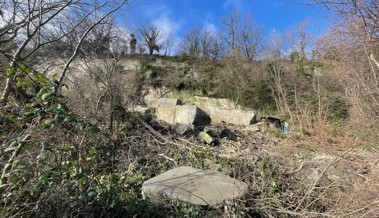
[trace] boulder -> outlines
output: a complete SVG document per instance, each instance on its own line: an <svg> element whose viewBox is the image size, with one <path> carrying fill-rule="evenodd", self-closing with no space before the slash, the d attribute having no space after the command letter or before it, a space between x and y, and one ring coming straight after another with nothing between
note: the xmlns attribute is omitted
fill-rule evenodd
<svg viewBox="0 0 379 218"><path fill-rule="evenodd" d="M156 116L158 120L163 121L170 124L175 124L176 122L175 118L176 110L176 105L160 105L156 110Z"/></svg>
<svg viewBox="0 0 379 218"><path fill-rule="evenodd" d="M156 113L157 119L166 122L170 124L174 124L179 123L192 126L192 127L199 126L205 126L210 124L211 120L209 116L203 111L197 107L192 105L172 105L162 104L157 108Z"/></svg>
<svg viewBox="0 0 379 218"><path fill-rule="evenodd" d="M168 171L144 182L142 186L142 192L143 196L155 200L160 201L164 199L178 200L198 205L204 205L215 206L225 201L223 200L238 198L247 193L248 185L243 182L230 177L219 172L211 171L204 171L187 166L183 166Z"/></svg>
<svg viewBox="0 0 379 218"><path fill-rule="evenodd" d="M211 116L212 122L216 123L220 123L224 122L227 124L242 125L247 126L254 123L256 120L256 114L252 111L246 111L238 109L234 109L206 108L207 109L203 109Z"/></svg>
<svg viewBox="0 0 379 218"><path fill-rule="evenodd" d="M229 100L230 99L220 98L214 98L206 97L194 96L194 101L195 105L201 108L217 108L230 109L234 109L235 107L235 103Z"/></svg>
<svg viewBox="0 0 379 218"><path fill-rule="evenodd" d="M168 106L177 105L181 105L181 101L177 99L173 98L161 98L157 100L157 107L162 106Z"/></svg>
<svg viewBox="0 0 379 218"><path fill-rule="evenodd" d="M184 136L182 135L186 135L189 134L191 131L192 133L192 126L180 123L176 123L173 127L176 133L179 133L177 134Z"/></svg>
<svg viewBox="0 0 379 218"><path fill-rule="evenodd" d="M194 96L194 104L206 112L211 118L213 123L220 123L224 122L228 124L241 125L248 126L256 121L256 114L252 111L242 110L237 104L237 109L235 103L227 99L217 98L202 97Z"/></svg>
<svg viewBox="0 0 379 218"><path fill-rule="evenodd" d="M162 104L166 104L175 105L180 103L180 101L178 99L168 98L171 94L170 95L170 90L166 89L167 88L156 89L149 87L144 87L143 100L144 104L145 104L149 107L153 108L157 108L158 106Z"/></svg>
<svg viewBox="0 0 379 218"><path fill-rule="evenodd" d="M210 118L204 111L197 107L193 105L185 105L181 106L176 106L175 122L177 123L181 123L189 125L198 126L205 126L210 124L211 120Z"/></svg>

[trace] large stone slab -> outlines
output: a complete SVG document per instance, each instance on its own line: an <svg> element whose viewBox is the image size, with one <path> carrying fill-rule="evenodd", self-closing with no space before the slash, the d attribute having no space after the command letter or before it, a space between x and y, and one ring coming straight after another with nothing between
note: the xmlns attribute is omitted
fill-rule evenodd
<svg viewBox="0 0 379 218"><path fill-rule="evenodd" d="M253 111L243 110L237 105L237 109L235 103L227 99L203 97L195 96L194 101L195 105L205 111L211 118L213 123L220 123L224 122L230 124L239 125L243 125L247 126L255 122L256 116Z"/></svg>
<svg viewBox="0 0 379 218"><path fill-rule="evenodd" d="M230 177L219 172L211 171L204 171L187 166L183 166L168 171L144 182L142 188L142 192L145 197L147 197L158 200L163 199L175 199L199 205L207 205L214 206L221 203L225 200L241 197L248 191L248 184Z"/></svg>
<svg viewBox="0 0 379 218"><path fill-rule="evenodd" d="M157 119L166 122L170 124L174 124L179 123L188 125L193 126L205 126L210 124L211 120L209 116L203 111L199 108L195 106L191 105L176 105L162 104L157 108L156 113Z"/></svg>
<svg viewBox="0 0 379 218"><path fill-rule="evenodd" d="M209 125L211 121L210 117L202 110L199 108L193 105L184 105L182 106L176 106L175 122L178 123L187 124L185 125L204 126Z"/></svg>
<svg viewBox="0 0 379 218"><path fill-rule="evenodd" d="M179 105L181 104L180 100L173 98L161 97L164 96L169 96L169 91L168 91L165 89L160 89L146 88L146 92L144 95L143 100L146 105L151 108L156 108L160 106L161 105Z"/></svg>
<svg viewBox="0 0 379 218"><path fill-rule="evenodd" d="M163 121L170 124L175 124L176 122L175 118L176 112L176 105L160 105L156 110L156 115L158 120Z"/></svg>
<svg viewBox="0 0 379 218"><path fill-rule="evenodd" d="M256 120L256 114L252 111L246 111L238 109L232 109L212 108L208 107L203 110L209 114L211 118L213 123L219 123L224 122L228 124L241 125L247 126L253 124Z"/></svg>
<svg viewBox="0 0 379 218"><path fill-rule="evenodd" d="M207 107L216 108L231 109L235 109L235 103L229 100L230 99L220 98L202 97L198 96L194 96L194 102L198 107L203 108Z"/></svg>
<svg viewBox="0 0 379 218"><path fill-rule="evenodd" d="M177 99L173 98L161 98L157 100L158 107L161 106L166 106L177 105L181 105L181 101Z"/></svg>

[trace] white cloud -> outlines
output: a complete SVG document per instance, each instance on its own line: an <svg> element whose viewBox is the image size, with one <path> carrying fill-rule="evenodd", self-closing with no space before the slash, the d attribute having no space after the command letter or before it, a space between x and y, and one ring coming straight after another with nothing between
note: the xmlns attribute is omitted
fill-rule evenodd
<svg viewBox="0 0 379 218"><path fill-rule="evenodd" d="M166 43L170 43L170 44L166 50L160 52L163 53L167 52L176 54L179 48L179 44L181 40L178 33L181 29L181 28L183 21L180 20L178 21L171 18L169 13L164 13L156 19L152 21L152 24L156 26L162 33L167 38L165 39Z"/></svg>
<svg viewBox="0 0 379 218"><path fill-rule="evenodd" d="M168 14L164 13L166 14L163 14L155 20L152 21L153 24L158 27L159 30L165 35L177 35L177 32L180 28L180 22L173 20L175 19L170 18Z"/></svg>
<svg viewBox="0 0 379 218"><path fill-rule="evenodd" d="M207 21L203 23L205 24L204 25L203 30L207 31L214 35L216 35L218 31L218 28L212 23Z"/></svg>
<svg viewBox="0 0 379 218"><path fill-rule="evenodd" d="M236 9L240 9L241 8L241 4L242 4L241 0L226 0L223 5L223 9L224 8L232 7Z"/></svg>
<svg viewBox="0 0 379 218"><path fill-rule="evenodd" d="M185 19L179 17L174 17L175 14L171 8L164 4L151 4L149 5L145 5L142 9L140 14L141 18L140 21L145 20L141 23L149 23L157 27L164 37L168 37L161 41L161 43L168 45L169 48L161 50L159 53L164 54L165 52L173 54L177 53L179 46L180 41L181 43L180 33L182 29ZM167 43L167 38L170 40Z"/></svg>

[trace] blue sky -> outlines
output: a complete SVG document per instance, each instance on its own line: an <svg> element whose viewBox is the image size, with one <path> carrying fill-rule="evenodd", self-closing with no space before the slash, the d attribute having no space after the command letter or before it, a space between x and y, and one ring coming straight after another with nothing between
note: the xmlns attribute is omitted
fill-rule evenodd
<svg viewBox="0 0 379 218"><path fill-rule="evenodd" d="M133 29L133 24L141 22L149 21L157 26L165 33L167 33L178 40L180 40L188 30L194 27L201 29L207 28L216 31L221 28L221 19L234 9L238 9L242 13L249 13L259 25L263 27L265 35L269 36L272 31L283 33L289 28L295 26L307 18L310 24L308 31L317 37L325 31L326 23L325 13L321 10L319 6L308 6L298 3L303 3L308 0L139 0L138 5L128 12L128 28Z"/></svg>

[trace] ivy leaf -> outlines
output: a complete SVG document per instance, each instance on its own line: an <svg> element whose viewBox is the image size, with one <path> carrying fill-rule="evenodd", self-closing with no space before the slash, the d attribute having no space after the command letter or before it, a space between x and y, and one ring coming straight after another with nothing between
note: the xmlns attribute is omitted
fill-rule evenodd
<svg viewBox="0 0 379 218"><path fill-rule="evenodd" d="M46 93L41 96L41 99L44 101L48 101L52 99L52 98L56 96L57 95L53 92L48 92L50 93Z"/></svg>
<svg viewBox="0 0 379 218"><path fill-rule="evenodd" d="M64 111L62 109L58 109L54 112L58 115L64 115Z"/></svg>
<svg viewBox="0 0 379 218"><path fill-rule="evenodd" d="M31 117L30 116L34 115L34 112L27 112L23 114L27 117Z"/></svg>
<svg viewBox="0 0 379 218"><path fill-rule="evenodd" d="M56 122L60 122L64 120L64 117L58 114L54 117L54 119Z"/></svg>
<svg viewBox="0 0 379 218"><path fill-rule="evenodd" d="M36 102L35 102L31 104L31 107L34 108L41 108L42 106L40 103Z"/></svg>
<svg viewBox="0 0 379 218"><path fill-rule="evenodd" d="M92 125L91 130L93 133L99 133L100 131L100 130L97 125Z"/></svg>
<svg viewBox="0 0 379 218"><path fill-rule="evenodd" d="M88 194L88 196L92 197L96 197L98 193L97 192L92 190L93 191L89 191Z"/></svg>
<svg viewBox="0 0 379 218"><path fill-rule="evenodd" d="M83 120L82 122L80 122L76 125L75 129L79 131L82 131L85 127L86 129L86 125L87 125Z"/></svg>
<svg viewBox="0 0 379 218"><path fill-rule="evenodd" d="M30 86L31 85L31 81L28 79L24 77L16 77L17 82L16 85L18 87L20 87L24 85L26 86Z"/></svg>
<svg viewBox="0 0 379 218"><path fill-rule="evenodd" d="M49 128L58 121L54 120L56 119L49 119L51 120L46 120L45 123L45 128Z"/></svg>
<svg viewBox="0 0 379 218"><path fill-rule="evenodd" d="M51 78L55 79L56 78L60 75L57 73L53 73L51 76Z"/></svg>
<svg viewBox="0 0 379 218"><path fill-rule="evenodd" d="M10 115L8 118L8 119L11 123L13 121L18 117L16 115Z"/></svg>
<svg viewBox="0 0 379 218"><path fill-rule="evenodd" d="M6 70L6 74L7 78L8 78L12 77L15 73L15 68L13 67L8 66Z"/></svg>
<svg viewBox="0 0 379 218"><path fill-rule="evenodd" d="M32 70L32 69L28 67L24 64L21 64L20 68L23 72L27 74L31 72Z"/></svg>
<svg viewBox="0 0 379 218"><path fill-rule="evenodd" d="M9 146L10 147L15 147L18 143L17 139L16 141L15 139L14 142L13 140Z"/></svg>
<svg viewBox="0 0 379 218"><path fill-rule="evenodd" d="M64 104L59 104L58 106L58 110L59 109L63 110L63 112L68 112L69 110L69 108Z"/></svg>
<svg viewBox="0 0 379 218"><path fill-rule="evenodd" d="M78 120L74 117L69 117L65 118L64 122L73 123L71 122L75 122Z"/></svg>
<svg viewBox="0 0 379 218"><path fill-rule="evenodd" d="M42 74L38 74L36 78L35 79L36 81L42 84L46 83L48 80L49 79Z"/></svg>
<svg viewBox="0 0 379 218"><path fill-rule="evenodd" d="M17 147L9 147L3 150L6 152L13 151L17 149Z"/></svg>
<svg viewBox="0 0 379 218"><path fill-rule="evenodd" d="M4 138L6 134L4 131L1 131L0 134L0 139Z"/></svg>

